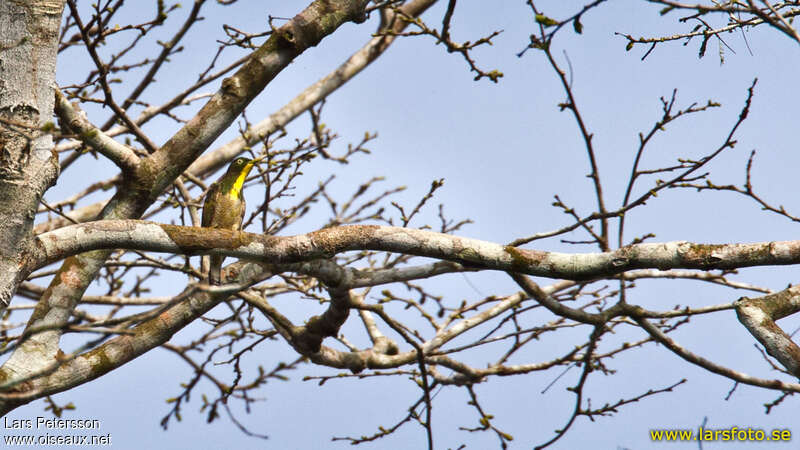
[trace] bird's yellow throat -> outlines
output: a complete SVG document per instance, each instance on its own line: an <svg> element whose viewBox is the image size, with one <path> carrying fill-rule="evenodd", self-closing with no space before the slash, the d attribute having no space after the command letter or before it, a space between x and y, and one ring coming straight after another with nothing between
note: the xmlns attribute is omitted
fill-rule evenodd
<svg viewBox="0 0 800 450"><path fill-rule="evenodd" d="M234 198L238 198L246 178L254 164L254 162L248 162L239 174L234 182L228 195Z"/></svg>

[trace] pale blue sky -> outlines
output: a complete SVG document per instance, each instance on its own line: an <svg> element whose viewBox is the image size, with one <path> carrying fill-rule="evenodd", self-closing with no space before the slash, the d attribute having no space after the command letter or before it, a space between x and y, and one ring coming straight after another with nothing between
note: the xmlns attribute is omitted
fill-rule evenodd
<svg viewBox="0 0 800 450"><path fill-rule="evenodd" d="M488 3L459 1L451 32L455 40L471 40L503 28L493 45L474 51L479 66L504 72L501 82L474 81L463 59L424 37L400 39L384 56L328 99L323 121L340 134L332 152L358 141L366 130L380 135L368 145L373 154L357 156L347 167L319 160L304 171L309 182L297 188L311 190L332 171L338 171L334 189L346 195L371 176L386 176L382 187L405 185L410 188L394 200L412 206L436 178L446 179L432 205L443 203L450 218L475 220L459 234L499 242L568 225L570 219L551 205L555 193L585 215L595 207L585 151L570 113L557 110L565 95L542 55L533 49L517 59L534 27L532 15L522 0ZM592 11L583 18L584 35L565 31L554 43L563 68L565 48L574 70L574 92L594 139L610 208L620 204L640 132L648 129L660 114L660 98L678 89L678 106L717 100L723 107L679 122L657 139L642 162L649 168L671 163L679 157L700 157L720 144L738 115L753 77L759 77L750 117L737 133L739 144L709 166L718 184L742 184L749 151L758 149L753 181L765 198L798 212L796 171L800 163L796 125L799 46L767 27L747 33L751 56L740 33L723 36L736 53L725 51L725 64L720 65L717 42L710 43L706 58L697 59L698 42L661 44L642 62L643 46L626 53L624 40L613 32L641 35L671 34L685 29L674 14L661 18L657 8L640 1L619 0ZM243 435L225 417L207 426L198 394L214 390L205 384L183 408L183 421L162 432L158 422L170 407L163 401L178 394L191 371L175 355L157 349L99 380L56 396L59 402L73 401L78 408L70 417L98 418L117 449L152 448L350 448L345 442L330 443L331 436L367 435L402 418L419 391L405 378L333 381L322 387L299 379L306 374L334 374L331 369L306 367L289 382L269 382L261 393L268 401L256 404L248 416L234 403L240 421L271 438L265 442ZM723 400L733 383L688 364L661 347L651 345L612 360L616 376L593 376L588 392L596 406L689 378L675 393L649 398L593 423L580 417L568 435L551 448L650 448L649 428L694 428L708 416L708 427L792 428L795 409L792 399L766 416L762 406L778 394L740 385L729 401ZM787 220L761 213L753 202L727 193L666 192L627 218L626 237L655 232L655 241L746 242L795 239L798 231ZM509 448L530 448L545 441L568 419L574 397L564 390L575 383L580 370L573 369L544 394L539 393L555 378L556 371L494 380L475 387L496 425L516 438ZM158 78L160 86L143 96L154 103L194 80L216 50L223 21L249 31L262 31L268 14L289 18L304 2L242 2L219 13L217 5L209 5L205 22L188 36L186 47ZM348 24L295 61L274 80L246 111L251 121L258 121L335 67L367 41L377 25L375 17L363 25ZM763 378L775 378L753 346L754 341L730 311L692 320L672 337L705 357ZM446 388L434 398L435 447L497 448L497 440L492 434L459 432L458 426L477 426L478 419L463 389ZM629 301L664 310L676 304L699 306L732 301L745 294L689 282L649 281L629 293ZM474 298L517 291L506 275L486 273L448 276L428 284L451 299ZM518 356L518 361L538 361L582 341L590 331L582 329L540 341ZM794 267L744 269L739 278L777 289L796 282ZM91 179L74 175L114 169L102 161L70 169L45 198L54 201ZM423 448L424 430L409 424L395 435L363 448ZM278 341L259 348L247 359L252 368L261 363L266 369L294 356ZM59 83L75 82L84 70L79 58L59 61ZM160 121L144 128L159 145L177 129L173 122ZM596 251L595 247L569 246L552 240L536 242L533 248L577 252ZM296 321L317 311L281 300L275 303ZM8 418L28 418L44 414L42 401L12 411ZM304 137L310 120L306 114L289 127L290 137ZM565 2L540 2L546 13L558 18ZM446 2L422 16L438 27ZM704 444L704 449L754 448L743 443ZM290 230L300 234L315 229L313 216ZM173 338L182 343L193 336L191 326ZM94 123L104 122L104 112L87 109ZM547 312L526 319L543 323L553 318ZM164 295L179 291L180 285L163 283ZM435 224L436 206L427 209L424 219ZM237 134L234 126L217 141L222 144ZM792 331L799 321L789 318L780 324ZM625 330L633 340L643 336L639 330ZM697 448L697 444L669 444L671 448ZM182 21L187 7L171 20ZM344 329L357 330L354 318ZM586 239L577 232L570 239Z"/></svg>

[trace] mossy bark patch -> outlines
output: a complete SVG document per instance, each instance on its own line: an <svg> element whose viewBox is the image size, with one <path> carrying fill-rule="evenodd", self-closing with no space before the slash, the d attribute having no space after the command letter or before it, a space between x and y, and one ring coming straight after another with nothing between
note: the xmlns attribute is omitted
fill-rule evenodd
<svg viewBox="0 0 800 450"><path fill-rule="evenodd" d="M259 235L244 232L227 230L214 228L194 227L187 227L162 224L161 227L168 235L171 240L184 252L189 253L216 248L233 249L248 245L259 240Z"/></svg>
<svg viewBox="0 0 800 450"><path fill-rule="evenodd" d="M526 273L529 272L532 267L540 265L543 259L543 255L538 254L538 252L522 249L511 246L505 246L504 249L507 254L512 258L512 270L516 272Z"/></svg>

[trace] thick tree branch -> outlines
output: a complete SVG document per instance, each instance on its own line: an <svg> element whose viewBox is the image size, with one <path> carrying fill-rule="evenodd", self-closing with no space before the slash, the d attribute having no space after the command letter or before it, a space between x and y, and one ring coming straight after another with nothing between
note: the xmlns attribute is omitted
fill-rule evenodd
<svg viewBox="0 0 800 450"><path fill-rule="evenodd" d="M273 32L268 40L252 54L246 63L233 75L223 81L221 88L192 119L156 152L144 161L139 174L148 186L148 205L220 135L279 72L305 50L316 45L324 38L346 22L363 20L364 9L369 0L317 0L294 18Z"/></svg>
<svg viewBox="0 0 800 450"><path fill-rule="evenodd" d="M257 145L265 137L280 130L305 111L321 101L358 74L381 55L396 39L395 34L375 36L336 69L307 88L288 103L265 119L250 127L245 134L202 156L190 166L189 170L192 174L199 175L215 171L232 158L242 152L245 147ZM401 13L410 17L417 17L439 0L414 0L400 7ZM386 21L392 28L392 33L398 33L407 27L410 21L398 19L397 14L390 10Z"/></svg>
<svg viewBox="0 0 800 450"><path fill-rule="evenodd" d="M744 297L735 302L735 306L738 319L748 330L765 348L768 354L776 358L791 373L800 378L800 347L793 341L791 337L778 326L775 321L800 311L800 286L795 286L785 290L758 298L753 299Z"/></svg>
<svg viewBox="0 0 800 450"><path fill-rule="evenodd" d="M360 250L386 251L447 260L472 268L499 270L560 279L587 280L608 277L634 269L729 269L755 266L800 264L800 241L780 241L745 244L697 244L683 241L662 243L646 243L628 246L612 252L575 254L520 249L484 241L428 231L396 227L363 225L332 227L301 235L282 237L214 229L169 225L137 220L106 220L68 226L37 236L29 271L78 253L104 249L130 249L183 254L216 254L263 261L269 263L292 263L330 257L341 252Z"/></svg>

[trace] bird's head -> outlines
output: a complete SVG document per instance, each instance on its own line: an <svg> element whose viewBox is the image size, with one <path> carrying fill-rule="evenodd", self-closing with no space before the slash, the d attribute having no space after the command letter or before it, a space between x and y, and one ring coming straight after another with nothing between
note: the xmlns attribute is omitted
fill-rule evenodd
<svg viewBox="0 0 800 450"><path fill-rule="evenodd" d="M227 174L231 174L242 175L247 176L254 165L262 160L264 158L263 156L255 159L250 159L243 157L238 157L231 162L227 171Z"/></svg>

